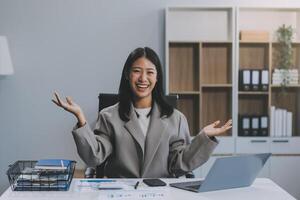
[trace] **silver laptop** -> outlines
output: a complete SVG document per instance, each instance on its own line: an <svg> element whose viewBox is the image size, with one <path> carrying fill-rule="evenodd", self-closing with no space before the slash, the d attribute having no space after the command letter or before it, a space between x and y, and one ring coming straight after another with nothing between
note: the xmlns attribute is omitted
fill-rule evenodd
<svg viewBox="0 0 300 200"><path fill-rule="evenodd" d="M202 192L219 190L226 189L250 186L253 182L260 171L263 167L266 162L271 155L271 153L266 153L262 154L258 154L244 155L225 157L221 158L217 158L206 177L203 181L195 181L187 182L171 183L170 186L178 188L195 192Z"/></svg>

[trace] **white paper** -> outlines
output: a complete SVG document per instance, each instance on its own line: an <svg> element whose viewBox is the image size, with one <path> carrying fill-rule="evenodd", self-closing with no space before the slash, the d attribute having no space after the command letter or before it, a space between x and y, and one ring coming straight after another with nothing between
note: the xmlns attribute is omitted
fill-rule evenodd
<svg viewBox="0 0 300 200"><path fill-rule="evenodd" d="M167 190L163 189L156 189L150 188L148 189L142 189L127 191L120 191L110 192L100 193L99 198L99 200L108 199L118 199L122 200L125 199L132 200L151 199L160 200L167 199L169 195L169 193Z"/></svg>

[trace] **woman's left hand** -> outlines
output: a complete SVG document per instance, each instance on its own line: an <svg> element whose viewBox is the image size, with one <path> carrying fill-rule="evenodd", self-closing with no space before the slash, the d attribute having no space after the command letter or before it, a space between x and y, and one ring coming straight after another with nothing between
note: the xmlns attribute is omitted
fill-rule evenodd
<svg viewBox="0 0 300 200"><path fill-rule="evenodd" d="M206 135L211 137L213 136L217 136L221 135L227 131L228 130L232 128L232 121L231 119L227 121L222 127L218 128L215 127L221 122L219 120L214 122L214 123L211 124L204 127L203 130L206 134Z"/></svg>

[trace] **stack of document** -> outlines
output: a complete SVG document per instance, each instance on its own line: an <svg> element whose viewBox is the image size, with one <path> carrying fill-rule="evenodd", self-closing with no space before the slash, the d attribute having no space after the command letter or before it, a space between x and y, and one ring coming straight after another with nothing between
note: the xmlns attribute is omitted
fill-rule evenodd
<svg viewBox="0 0 300 200"><path fill-rule="evenodd" d="M299 83L299 76L298 69L288 69L290 70L284 69L275 69L272 75L272 84L276 85L280 85L285 83L289 85L294 85Z"/></svg>
<svg viewBox="0 0 300 200"><path fill-rule="evenodd" d="M168 198L168 190L165 189L165 187L149 187L143 184L140 184L139 187L135 187L137 182L136 180L132 179L82 179L80 180L75 180L75 186L74 190L80 192L93 192L97 191L98 196L99 194L99 199L118 199L122 200L129 199L127 200L140 199L149 199L162 200Z"/></svg>
<svg viewBox="0 0 300 200"><path fill-rule="evenodd" d="M271 113L270 120L270 129L271 133L270 136L273 137L292 137L293 115L293 113L286 110L287 109L276 108L275 106L271 106L271 110L270 115Z"/></svg>
<svg viewBox="0 0 300 200"><path fill-rule="evenodd" d="M71 163L71 160L57 159L41 159L43 160L38 160L38 161L35 166L36 169L53 170L64 170L68 168Z"/></svg>
<svg viewBox="0 0 300 200"><path fill-rule="evenodd" d="M66 187L66 183L69 178L69 174L60 174L56 172L47 172L47 173L40 170L37 170L33 168L25 168L22 172L18 178L16 182L16 187L23 190L26 190L26 188L30 189L39 188L62 188Z"/></svg>
<svg viewBox="0 0 300 200"><path fill-rule="evenodd" d="M44 188L48 189L55 188L66 188L67 186L70 175L71 175L67 169L71 164L72 160L52 159L46 159L44 160L39 160L34 167L27 167L21 171L15 183L16 188L20 190L26 190L27 187L29 191L30 190L34 190Z"/></svg>

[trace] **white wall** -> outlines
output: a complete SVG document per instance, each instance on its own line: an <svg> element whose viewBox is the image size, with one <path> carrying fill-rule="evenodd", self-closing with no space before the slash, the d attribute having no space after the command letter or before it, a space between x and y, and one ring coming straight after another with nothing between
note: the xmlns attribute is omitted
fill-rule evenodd
<svg viewBox="0 0 300 200"><path fill-rule="evenodd" d="M277 0L260 2L260 0L245 1L213 0L198 0L190 1L170 0L166 1L156 0L149 1L145 0L42 0L0 0L0 35L6 35L9 41L15 72L14 76L0 77L0 132L1 136L0 145L0 195L9 184L5 173L9 164L20 159L34 159L54 157L63 157L80 161L70 132L76 121L73 117L52 104L51 97L54 90L58 90L63 95L71 95L83 108L90 122L95 120L97 112L97 93L102 92L117 92L122 67L129 52L139 46L149 46L156 50L164 61L164 10L166 6L183 5L190 5L203 6L208 5L253 6L300 6L300 1ZM83 166L81 161L79 167Z"/></svg>

